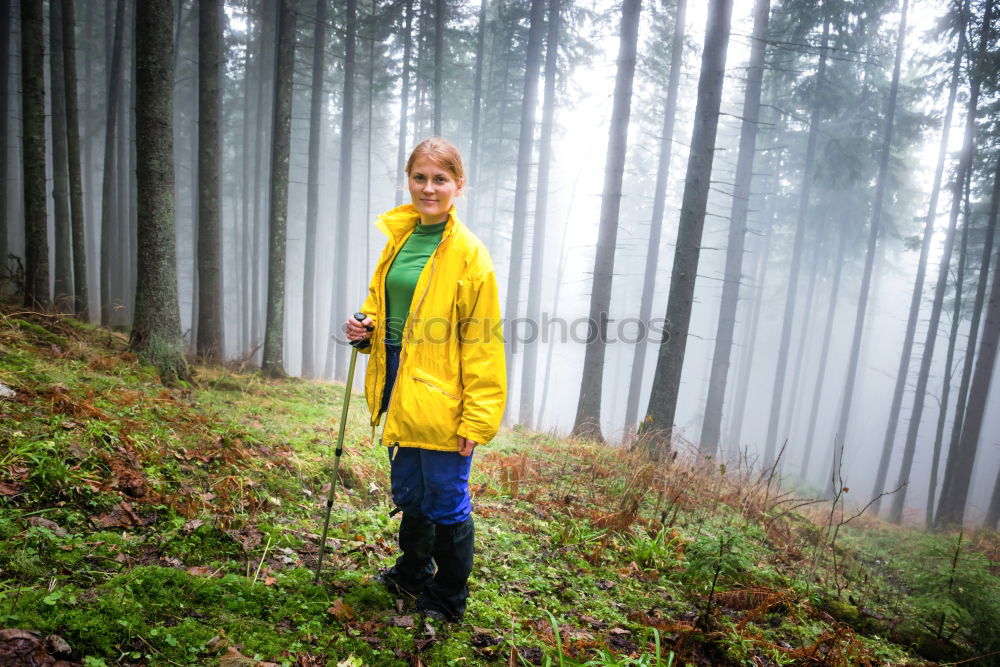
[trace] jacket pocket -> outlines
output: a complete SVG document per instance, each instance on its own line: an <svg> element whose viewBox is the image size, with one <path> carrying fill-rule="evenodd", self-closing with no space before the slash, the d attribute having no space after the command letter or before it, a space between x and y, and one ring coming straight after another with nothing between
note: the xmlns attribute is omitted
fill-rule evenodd
<svg viewBox="0 0 1000 667"><path fill-rule="evenodd" d="M403 382L396 381L401 393L393 417L397 427L399 440L438 447L457 446L456 438L461 419L462 409L462 400L460 396L460 389L418 368L412 368Z"/></svg>

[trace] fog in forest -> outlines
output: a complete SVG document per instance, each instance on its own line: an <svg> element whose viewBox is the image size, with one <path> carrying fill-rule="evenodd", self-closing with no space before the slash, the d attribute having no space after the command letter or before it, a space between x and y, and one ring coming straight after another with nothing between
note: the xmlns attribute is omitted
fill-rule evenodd
<svg viewBox="0 0 1000 667"><path fill-rule="evenodd" d="M682 454L765 468L775 464L786 482L817 498L841 486L859 508L885 490L878 509L889 518L923 526L929 506L943 523L995 524L1000 513L1000 408L994 375L1000 295L994 276L1000 148L1000 68L994 0L735 0L727 31L728 2L551 0L227 0L219 10L218 236L223 359L250 369L263 364L269 260L272 172L280 11L294 18L281 366L287 374L344 381L348 351L340 327L361 305L386 238L372 225L377 215L408 200L401 162L418 140L439 133L461 149L469 178L457 214L488 247L494 260L510 353L506 426L602 438L611 446L642 446L641 421L662 428L662 396L669 396L673 447ZM145 204L136 189L137 143L134 2L75 0L76 69L89 320L117 327L132 326L138 273L136 220ZM199 83L213 68L199 68L199 2L177 0L173 5L173 136L177 295L184 346L191 356L199 351L198 205L205 181L199 170ZM23 289L33 274L26 252L25 150L22 143L22 19L17 3L5 2L7 50L4 257L5 295ZM53 8L64 2L43 5L48 291L35 292L35 300L61 310L59 272L74 275L59 232L66 156L53 131L66 90L51 67ZM673 394L666 370L655 392L663 345L677 362L676 340L663 334L685 295L670 299L680 231L693 220L696 270L680 376ZM586 361L596 279L611 276L606 345ZM698 173L693 134L698 123L717 127L706 173ZM725 53L720 106L712 109L706 39L717 61ZM718 364L725 284L735 284L723 369ZM743 250L734 282L731 224L741 216ZM622 181L609 178L617 137L626 137ZM633 72L628 57L628 13L639 11ZM593 403L581 406L582 386L597 387L596 423ZM616 94L624 75L632 76L630 96ZM912 317L912 354L901 362ZM699 212L697 189L707 187L707 201ZM704 441L711 420L718 444ZM924 234L931 207L933 235Z"/></svg>

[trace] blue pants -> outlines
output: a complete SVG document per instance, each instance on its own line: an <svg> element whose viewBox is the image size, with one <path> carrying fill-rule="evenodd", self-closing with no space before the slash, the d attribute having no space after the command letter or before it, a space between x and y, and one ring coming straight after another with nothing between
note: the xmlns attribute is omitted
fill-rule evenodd
<svg viewBox="0 0 1000 667"><path fill-rule="evenodd" d="M470 517L472 507L468 483L473 456L465 457L457 452L447 452L405 447L387 449L391 460L391 487L393 502L407 514L425 517L436 524L447 525L462 523Z"/></svg>

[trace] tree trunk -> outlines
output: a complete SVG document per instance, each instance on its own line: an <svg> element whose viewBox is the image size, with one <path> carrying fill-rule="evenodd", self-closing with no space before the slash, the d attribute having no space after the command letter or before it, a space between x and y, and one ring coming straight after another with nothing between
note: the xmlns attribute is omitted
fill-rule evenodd
<svg viewBox="0 0 1000 667"><path fill-rule="evenodd" d="M938 528L962 525L966 503L985 413L987 397L990 391L1000 337L1000 270L994 271L983 334L976 357L975 366L958 449L952 453L948 465L950 475L946 475L946 487L942 493L935 522ZM983 26L988 26L992 7L992 0L988 0ZM997 503L995 490L990 513L995 524L994 508ZM996 264L1000 267L1000 245L997 245Z"/></svg>
<svg viewBox="0 0 1000 667"><path fill-rule="evenodd" d="M876 515L880 510L881 495L884 491L905 390L913 344L921 304L928 257L933 236L937 207L959 78L961 73L961 64L965 49L965 30L963 26L959 30L959 41L952 69L952 76L942 129L939 149L922 240L907 323L883 447L872 495L875 499L870 509ZM933 507L934 480L936 472L932 475L929 509ZM932 466L936 468L936 456ZM964 9L960 12L964 18Z"/></svg>
<svg viewBox="0 0 1000 667"><path fill-rule="evenodd" d="M772 196L768 198L769 211L766 226L762 232L763 240L763 248L759 250L760 257L754 283L756 294L753 298L752 314L747 337L741 353L740 371L736 394L734 398L735 405L729 426L729 440L738 451L742 448L742 433L747 401L758 328L764 297L763 289L770 264L770 252L776 216L776 196ZM780 181L780 173L774 174L775 188Z"/></svg>
<svg viewBox="0 0 1000 667"><path fill-rule="evenodd" d="M73 312L72 241L68 194L68 165L66 135L65 75L64 71L60 3L56 1L50 3L49 20L49 76L51 95L50 135L52 139L52 188L55 240L55 260L54 305L58 312Z"/></svg>
<svg viewBox="0 0 1000 667"><path fill-rule="evenodd" d="M135 311L136 248L133 227L132 191L134 187L135 162L131 159L132 143L135 139L135 70L136 66L135 51L135 27L137 18L134 5L125 5L125 24L133 27L125 33L125 53L131 56L130 65L122 82L123 88L118 103L118 182L117 186L118 218L121 222L118 226L118 256L124 259L113 264L120 270L112 279L119 290L119 300L122 306L118 323L124 325L132 321Z"/></svg>
<svg viewBox="0 0 1000 667"><path fill-rule="evenodd" d="M888 163L891 151L902 56L905 41L908 0L903 0L898 31L894 67L887 108L885 115L882 145L865 262L857 308L847 378L842 396L841 409L835 436L840 440L834 443L834 453L828 490L832 496L842 470L843 450L848 426L864 326L872 272L876 253L888 173Z"/></svg>
<svg viewBox="0 0 1000 667"><path fill-rule="evenodd" d="M481 122L481 116L483 85L483 63L485 55L485 42L487 7L488 0L481 0L478 21L477 31L476 62L475 66L472 116L471 143L467 170L472 183L477 184L478 180ZM466 222L470 228L474 228L476 207L473 203L468 206L466 214Z"/></svg>
<svg viewBox="0 0 1000 667"><path fill-rule="evenodd" d="M821 106L821 96L818 92L826 85L825 78L828 54L827 47L830 30L830 18L824 20L823 33L811 114L795 230L790 271L787 286L776 370L771 400L768 428L765 444L764 467L770 466L774 461L777 439L777 431L783 398L783 393L792 329L794 321L800 270L814 174L814 163L819 133Z"/></svg>
<svg viewBox="0 0 1000 667"><path fill-rule="evenodd" d="M986 530L992 530L996 531L1000 526L1000 469L998 469L997 478L994 485L990 503L983 526Z"/></svg>
<svg viewBox="0 0 1000 667"><path fill-rule="evenodd" d="M799 390L802 377L803 364L805 353L808 348L811 324L813 320L813 307L816 284L818 278L820 257L822 250L822 228L816 228L817 238L813 241L812 260L804 303L801 310L802 316L800 336L795 355L794 371L792 373L791 391L787 394L787 400L784 411L783 427L779 432L779 440L783 443L789 442L791 437L791 431L794 425L793 419L797 416L797 402L801 397ZM808 442L803 442L804 447L808 447Z"/></svg>
<svg viewBox="0 0 1000 667"><path fill-rule="evenodd" d="M262 371L272 377L285 377L283 348L284 330L285 267L290 141L290 130L295 39L295 23L294 0L280 0L275 66L270 169L268 283Z"/></svg>
<svg viewBox="0 0 1000 667"><path fill-rule="evenodd" d="M315 377L315 327L316 323L315 300L318 216L319 210L319 184L321 129L325 121L324 106L324 75L327 17L329 0L317 0L313 40L308 160L306 226L305 263L303 277L302 354L301 375L307 378Z"/></svg>
<svg viewBox="0 0 1000 667"><path fill-rule="evenodd" d="M529 183L533 148L533 143L539 72L541 59L544 0L532 0L526 58L523 98L521 102L520 129L518 147L513 219L512 224L507 294L504 315L508 322L516 321L519 313L520 293L525 230L528 214ZM516 351L516 332L512 332L512 339L506 347L506 370L508 379L512 377L513 356Z"/></svg>
<svg viewBox="0 0 1000 667"><path fill-rule="evenodd" d="M241 268L242 281L239 291L241 333L238 348L242 356L248 354L252 350L251 317L251 297L252 273L255 269L252 261L253 233L251 210L251 198L256 199L256 189L252 180L252 159L258 149L256 142L251 141L252 132L251 115L254 79L252 75L257 70L255 64L260 58L259 49L247 48L244 55L243 80L242 190L241 197L241 219L242 253L238 258ZM259 38L252 36L260 33L259 21L255 21L252 3L248 3L247 18L248 45L259 45ZM254 50L258 53L251 61L251 54Z"/></svg>
<svg viewBox="0 0 1000 667"><path fill-rule="evenodd" d="M651 457L657 458L663 445L669 449L693 302L693 298L713 162L732 12L732 0L710 0L691 146L688 162L666 314L665 336L660 345L647 414L642 427L646 440L645 445Z"/></svg>
<svg viewBox="0 0 1000 667"><path fill-rule="evenodd" d="M413 0L405 0L405 23L403 39L404 43L404 48L402 66L402 79L400 100L399 129L397 148L397 154L398 176L401 180L395 194L395 207L402 205L406 188L405 164L407 157L407 134L411 65L412 41Z"/></svg>
<svg viewBox="0 0 1000 667"><path fill-rule="evenodd" d="M560 258L557 270L551 312L554 321L558 316L561 289L567 257L568 224L563 227L561 245ZM542 428L549 390L554 349L554 341L549 341L547 345L546 363L543 384L542 397L537 418L538 427ZM575 185L571 197L575 194Z"/></svg>
<svg viewBox="0 0 1000 667"><path fill-rule="evenodd" d="M267 234L264 208L268 205L268 197L270 180L267 172L268 164L265 150L259 145L255 152L255 173L254 220L252 253L253 275L252 286L251 343L255 349L262 344L262 322L264 318L262 293L264 289L263 283L266 279L267 266L262 257ZM260 10L259 50L257 112L255 137L266 146L271 139L272 128L266 124L271 110L269 106L273 83L273 71L275 38L278 15L274 10L280 9L279 3L261 2Z"/></svg>
<svg viewBox="0 0 1000 667"><path fill-rule="evenodd" d="M220 0L199 0L198 5L198 152L197 163L198 185L198 231L197 259L198 289L197 354L204 359L216 360L221 358L223 342L223 315L221 278L222 264L221 247L219 170L220 166L220 125L221 97L219 77L223 59L222 38L222 5Z"/></svg>
<svg viewBox="0 0 1000 667"><path fill-rule="evenodd" d="M541 318L541 296L543 284L543 263L546 230L553 122L555 109L556 81L558 73L558 49L560 25L560 0L549 0L546 44L545 81L542 124L539 142L539 155L536 197L528 296L527 319L538 326ZM527 343L524 349L519 410L519 422L530 428L533 424L532 413L534 409L537 359L541 337L540 333Z"/></svg>
<svg viewBox="0 0 1000 667"><path fill-rule="evenodd" d="M948 461L942 491L942 496L950 491L951 479L954 469L951 462L957 459L960 445L968 396L968 391L974 365L975 356L973 352L976 348L981 318L988 282L992 249L994 244L1000 206L1000 161L995 168L994 186L992 190L989 216L980 264L977 288L972 314L962 376L950 440ZM932 523L931 516L933 505L933 485L929 494L928 529ZM941 438L937 438L935 454L939 453ZM936 479L932 478L931 483L936 484Z"/></svg>
<svg viewBox="0 0 1000 667"><path fill-rule="evenodd" d="M163 381L169 383L189 375L183 353L176 279L173 142L172 129L172 4L170 0L146 0L136 4L136 137L138 156L137 189L142 206L138 213L138 277L136 289L136 309L129 347L157 369Z"/></svg>
<svg viewBox="0 0 1000 667"><path fill-rule="evenodd" d="M44 103L43 6L42 0L21 0L22 142L25 242L25 275L24 306L30 308L47 308L50 302L46 192L45 108Z"/></svg>
<svg viewBox="0 0 1000 667"><path fill-rule="evenodd" d="M601 430L601 399L607 331L624 171L637 47L637 36L641 5L640 0L623 0L620 42L604 179L597 247L595 256L589 315L588 332L580 394L573 430L574 435L603 442Z"/></svg>
<svg viewBox="0 0 1000 667"><path fill-rule="evenodd" d="M751 189L752 172L755 155L766 42L770 5L770 0L756 0L754 7L754 22L751 50L743 108L741 130L729 230L725 270L718 325L710 374L708 394L699 447L701 453L713 456L718 452L722 415L725 398L742 273L746 225Z"/></svg>
<svg viewBox="0 0 1000 667"><path fill-rule="evenodd" d="M101 208L101 232L99 274L101 305L101 324L106 327L111 326L114 314L112 275L112 260L117 226L115 193L116 173L116 137L118 121L117 115L123 67L123 49L125 10L125 0L117 0L114 24L114 34L111 44L111 59L108 77L107 116L105 132L103 174Z"/></svg>
<svg viewBox="0 0 1000 667"><path fill-rule="evenodd" d="M637 426L637 418L648 346L648 326L652 313L652 302L654 294L664 211L671 156L684 42L687 0L677 0L674 19L674 29L671 44L671 62L667 85L663 121L660 138L659 159L653 205L639 314L639 319L644 333L637 342L634 351L626 404L625 434L634 433Z"/></svg>
<svg viewBox="0 0 1000 667"><path fill-rule="evenodd" d="M8 201L8 172L9 158L8 141L9 97L10 50L11 42L10 0L0 0L0 280L7 278L8 272L9 234L8 230L9 222L7 207Z"/></svg>
<svg viewBox="0 0 1000 667"><path fill-rule="evenodd" d="M981 74L974 68L970 78L970 90L962 151L957 168L950 219L945 241L923 354L917 381L914 403L910 415L904 452L904 466L900 473L899 483L909 483L909 466L905 464L908 457L911 462L916 445L937 334L942 306L947 283L955 230L958 220L965 180L971 177L971 172L981 79ZM897 522L901 519L905 494L904 488L894 496L890 519ZM989 31L993 0L987 0L983 23L987 36ZM987 47L988 38L982 36L977 50L981 63Z"/></svg>
<svg viewBox="0 0 1000 667"><path fill-rule="evenodd" d="M433 134L440 137L442 133L442 115L444 103L443 96L443 83L445 40L445 0L435 0L434 19L434 95L433 118Z"/></svg>
<svg viewBox="0 0 1000 667"><path fill-rule="evenodd" d="M800 465L800 477L807 480L813 452L815 431L828 363L831 339L834 327L847 241L847 231L841 228L839 232L838 248L834 262L834 274L832 278L828 306L825 321L824 332L816 378L812 394L812 401L809 414L809 423L804 441L805 447Z"/></svg>
<svg viewBox="0 0 1000 667"><path fill-rule="evenodd" d="M61 4L62 14L62 36L67 138L68 168L72 243L74 294L73 311L80 320L88 321L90 309L87 282L86 235L81 165L80 130L77 83L75 24L75 0L57 0L56 4Z"/></svg>
<svg viewBox="0 0 1000 667"><path fill-rule="evenodd" d="M942 388L939 399L940 404L932 456L932 470L936 479L936 466L940 460L945 424L947 420L954 366L954 356L958 338L964 302L963 295L967 263L969 238L971 230L970 211L970 178L965 179L964 209L962 233L958 263L955 275L955 288L951 321L951 327L946 354L943 376ZM974 336L970 333L966 356L974 359ZM942 496L948 492L951 471L949 466L946 470L942 492ZM929 528L933 527L933 516L925 517L925 523ZM961 419L956 409L954 424L960 423ZM975 318L977 329L979 318ZM931 495L929 489L928 500Z"/></svg>
<svg viewBox="0 0 1000 667"><path fill-rule="evenodd" d="M333 287L332 307L330 317L330 335L327 348L326 376L340 379L346 376L346 353L345 346L336 342L336 338L333 334L338 331L341 322L349 316L347 303L348 249L350 224L351 168L353 157L353 134L355 59L357 8L356 0L347 0L345 40L344 75L338 182L338 196L336 249L335 253L336 277Z"/></svg>

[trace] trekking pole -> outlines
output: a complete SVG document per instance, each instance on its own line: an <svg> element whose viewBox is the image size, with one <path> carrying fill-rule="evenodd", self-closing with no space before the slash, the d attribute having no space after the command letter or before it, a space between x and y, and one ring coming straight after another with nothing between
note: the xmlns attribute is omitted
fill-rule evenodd
<svg viewBox="0 0 1000 667"><path fill-rule="evenodd" d="M339 476L339 469L343 446L349 403L358 351L369 346L369 339L350 341L352 351L348 371L336 446L334 468L327 500L325 516L314 583L318 584L320 580L321 569L324 552L337 481ZM360 312L353 315L356 320L362 323L367 316ZM369 331L373 328L368 326Z"/></svg>

